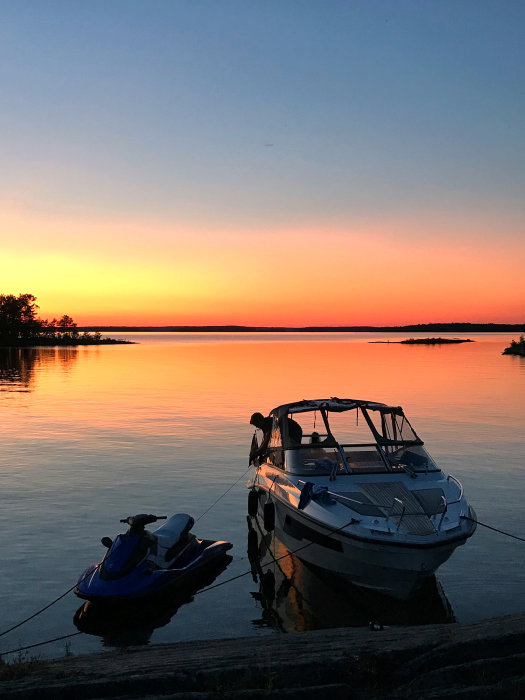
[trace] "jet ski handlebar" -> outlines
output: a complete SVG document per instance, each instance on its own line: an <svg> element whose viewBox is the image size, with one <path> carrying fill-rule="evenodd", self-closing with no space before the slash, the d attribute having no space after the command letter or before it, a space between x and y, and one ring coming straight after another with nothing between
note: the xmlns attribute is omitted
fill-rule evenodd
<svg viewBox="0 0 525 700"><path fill-rule="evenodd" d="M138 514L133 516L129 516L125 519L121 519L120 522L127 524L135 531L143 529L146 525L158 521L156 520L166 519L168 516L158 516L151 514Z"/></svg>

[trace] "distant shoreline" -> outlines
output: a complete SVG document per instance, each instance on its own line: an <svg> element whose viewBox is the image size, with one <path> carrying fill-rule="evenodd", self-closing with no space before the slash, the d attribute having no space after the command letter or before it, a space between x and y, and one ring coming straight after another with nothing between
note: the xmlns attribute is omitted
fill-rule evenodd
<svg viewBox="0 0 525 700"><path fill-rule="evenodd" d="M25 341L21 340L15 343L2 343L0 340L0 349L13 349L43 347L66 347L89 346L114 345L135 344L134 341L130 341L122 339L104 338L97 339L95 338L44 338L33 339Z"/></svg>
<svg viewBox="0 0 525 700"><path fill-rule="evenodd" d="M525 328L525 322L520 324L474 323L435 323L398 326L314 326L298 327L274 326L211 325L200 326L192 325L162 326L139 326L101 325L79 326L78 331L123 332L225 332L248 333L252 332L269 333L300 332L308 333L317 332L333 333L344 332L440 332L448 333L499 332L522 332Z"/></svg>

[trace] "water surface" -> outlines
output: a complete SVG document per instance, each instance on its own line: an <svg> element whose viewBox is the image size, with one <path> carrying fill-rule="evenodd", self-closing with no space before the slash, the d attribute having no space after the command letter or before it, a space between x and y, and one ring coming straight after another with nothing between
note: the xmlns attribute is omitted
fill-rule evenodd
<svg viewBox="0 0 525 700"><path fill-rule="evenodd" d="M513 337L506 334L470 335L474 343L432 346L369 343L397 337L392 334L171 334L121 334L137 345L66 348L38 348L0 351L0 404L3 432L0 478L2 505L0 511L2 576L0 580L0 632L36 611L69 588L87 564L103 556L99 537L119 532L119 518L138 512L170 513L187 512L199 519L194 529L198 536L231 540L234 559L217 583L248 571L246 509L247 456L252 433L248 416L292 400L337 396L401 404L438 465L461 480L480 521L525 537L523 458L525 443L525 359L500 354ZM293 582L280 589L281 606L275 619L251 574L194 597L193 601L158 613L141 640L156 643L203 638L259 634L278 634L277 630L364 623L362 615L338 613L338 605L320 614L314 595L326 602L327 581L320 583L295 560L288 567ZM467 621L525 610L524 544L479 527L477 534L438 571L438 583L456 620ZM72 619L81 602L71 594L37 618L0 639L0 651L76 632ZM119 644L127 640L83 634L38 649L40 656L60 656L68 645L73 653L98 651L102 644ZM350 590L337 592L350 604L359 594Z"/></svg>

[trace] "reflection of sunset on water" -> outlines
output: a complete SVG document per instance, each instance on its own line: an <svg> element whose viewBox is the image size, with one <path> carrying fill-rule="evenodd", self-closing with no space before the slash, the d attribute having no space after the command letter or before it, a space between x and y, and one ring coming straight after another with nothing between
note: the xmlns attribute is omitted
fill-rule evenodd
<svg viewBox="0 0 525 700"><path fill-rule="evenodd" d="M497 382L497 391L515 395L519 390L512 372L506 372L509 362L500 358L496 348L484 340L459 346L407 346L395 343L375 343L341 340L329 342L309 338L306 342L287 340L285 335L281 341L244 342L234 338L229 342L198 341L167 344L142 344L104 348L58 349L42 348L31 351L32 362L38 370L40 421L60 419L61 423L80 425L85 429L119 427L127 431L157 435L177 434L192 418L215 419L225 423L244 423L254 409L266 413L277 405L293 400L334 396L364 399L403 405L409 415L434 416L445 411L448 420L462 420L465 401L472 405L483 399L489 386ZM492 354L485 382L479 381L478 358Z"/></svg>
<svg viewBox="0 0 525 700"><path fill-rule="evenodd" d="M56 365L67 371L70 364L78 357L78 349L74 347L59 348L51 347L42 348L35 347L7 348L0 350L0 387L7 392L11 386L17 385L21 388L30 389L33 382L35 369L39 367L44 368Z"/></svg>
<svg viewBox="0 0 525 700"><path fill-rule="evenodd" d="M24 406L15 403L4 423L4 437L19 435L22 423L37 442L73 441L79 451L88 449L91 441L111 439L111 449L130 450L137 439L151 441L158 439L183 449L201 450L205 459L213 459L214 447L237 445L243 455L251 432L249 417L255 410L267 414L274 406L294 400L326 397L357 398L403 406L417 433L424 439L433 457L453 427L465 423L465 437L470 433L468 424L474 411L476 421L490 420L494 424L519 426L519 413L508 410L508 404L521 401L511 358L502 358L494 339L453 346L410 346L394 343L356 342L343 336L327 340L311 335L302 342L296 336L254 341L234 335L217 343L215 337L202 334L197 339L187 335L174 342L149 342L128 346L33 349L24 355L24 379L16 379L27 392ZM486 403L488 390L507 396L507 403L492 403L490 417L479 415L476 406ZM198 447L205 435L209 437L207 445ZM486 376L479 377L481 362Z"/></svg>

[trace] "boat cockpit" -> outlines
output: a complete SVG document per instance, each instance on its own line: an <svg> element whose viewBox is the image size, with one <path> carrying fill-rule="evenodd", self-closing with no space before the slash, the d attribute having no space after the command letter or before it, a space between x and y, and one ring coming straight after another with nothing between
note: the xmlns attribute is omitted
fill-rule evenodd
<svg viewBox="0 0 525 700"><path fill-rule="evenodd" d="M326 400L304 401L279 406L270 413L273 422L265 454L259 456L259 461L264 461L291 474L328 476L332 479L339 475L352 474L396 473L405 472L414 475L419 472L440 471L437 466L423 446L423 442L416 434L401 408L373 402L332 398ZM259 444L253 444L255 453Z"/></svg>

